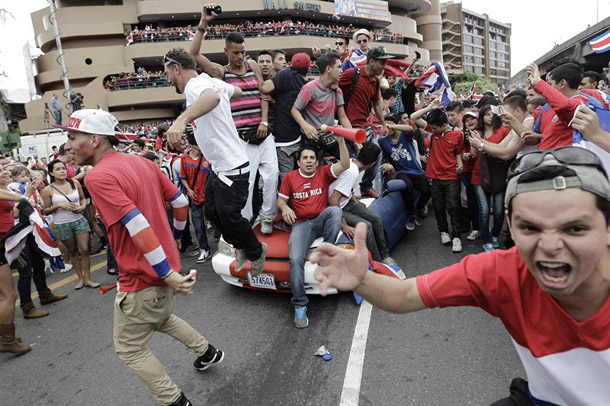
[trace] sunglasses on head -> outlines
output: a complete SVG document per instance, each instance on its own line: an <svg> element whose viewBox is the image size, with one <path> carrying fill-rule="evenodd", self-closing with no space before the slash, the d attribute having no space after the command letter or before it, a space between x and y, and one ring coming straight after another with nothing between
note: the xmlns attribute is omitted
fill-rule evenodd
<svg viewBox="0 0 610 406"><path fill-rule="evenodd" d="M363 44L368 42L368 39L361 39L363 40L358 40L357 43L359 44Z"/></svg>
<svg viewBox="0 0 610 406"><path fill-rule="evenodd" d="M578 147L567 146L558 148L554 150L538 151L529 153L516 160L510 167L508 173L508 178L521 174L539 166L543 161L546 155L551 155L560 163L568 165L580 165L593 166L600 170L603 174L607 176L606 172L601 161L596 154L588 150Z"/></svg>
<svg viewBox="0 0 610 406"><path fill-rule="evenodd" d="M171 64L175 64L182 67L182 64L179 62L173 59L166 56L164 56L164 58L163 62L164 66L167 66Z"/></svg>

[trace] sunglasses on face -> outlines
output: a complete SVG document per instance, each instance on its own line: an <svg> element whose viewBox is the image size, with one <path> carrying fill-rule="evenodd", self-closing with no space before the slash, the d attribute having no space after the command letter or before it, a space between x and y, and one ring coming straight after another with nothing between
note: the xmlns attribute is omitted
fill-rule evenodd
<svg viewBox="0 0 610 406"><path fill-rule="evenodd" d="M364 44L368 42L368 40L366 39L361 39L363 40L358 40L357 43L360 44Z"/></svg>
<svg viewBox="0 0 610 406"><path fill-rule="evenodd" d="M594 166L606 176L606 172L601 161L596 154L588 150L577 147L567 146L558 148L554 150L538 151L526 154L514 162L510 167L508 173L508 177L510 178L535 168L542 163L546 155L551 155L559 162L568 165L579 165Z"/></svg>
<svg viewBox="0 0 610 406"><path fill-rule="evenodd" d="M335 42L335 45L338 46L342 46L345 44L342 42Z"/></svg>
<svg viewBox="0 0 610 406"><path fill-rule="evenodd" d="M173 59L166 56L164 56L164 58L163 62L164 66L167 66L171 64L175 64L182 67L182 64L179 62Z"/></svg>

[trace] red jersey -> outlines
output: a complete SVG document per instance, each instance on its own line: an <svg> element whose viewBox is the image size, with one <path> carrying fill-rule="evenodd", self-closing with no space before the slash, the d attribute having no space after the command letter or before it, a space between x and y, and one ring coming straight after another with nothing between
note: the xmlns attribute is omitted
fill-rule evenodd
<svg viewBox="0 0 610 406"><path fill-rule="evenodd" d="M548 294L542 291L515 247L508 250L498 250L465 257L460 263L417 277L417 286L420 295L427 307L472 306L480 308L501 320L509 334L526 371L531 394L534 398L550 403L536 402L536 404L595 405L607 404L610 397L610 386L608 382L610 369L610 295L595 315L583 321L576 321Z"/></svg>
<svg viewBox="0 0 610 406"><path fill-rule="evenodd" d="M433 133L430 143L430 151L426 169L426 177L438 180L454 180L458 179L457 166L457 155L462 153L464 148L464 136L461 131L451 130L441 134Z"/></svg>
<svg viewBox="0 0 610 406"><path fill-rule="evenodd" d="M360 72L358 80L353 89L346 110L346 114L350 121L353 127L363 127L370 126L369 116L374 103L378 102L381 96L378 84L378 79L375 77L369 77L366 73L364 68L360 68ZM355 68L350 68L341 74L339 84L345 98L346 93L350 87L355 73Z"/></svg>
<svg viewBox="0 0 610 406"><path fill-rule="evenodd" d="M78 172L77 168L73 165L69 163L65 163L64 165L65 165L67 177L71 179L71 178L75 177L78 173Z"/></svg>
<svg viewBox="0 0 610 406"><path fill-rule="evenodd" d="M14 201L10 201L0 200L0 238L3 238L6 233L14 226L14 221L15 221L14 217L12 213L15 203Z"/></svg>
<svg viewBox="0 0 610 406"><path fill-rule="evenodd" d="M181 179L186 181L189 186L195 193L195 198L191 200L194 205L200 205L204 203L205 199L205 182L210 171L210 165L209 163L202 154L196 159L191 158L187 152L181 156L180 177ZM199 168L199 175L195 178L197 172L197 168Z"/></svg>
<svg viewBox="0 0 610 406"><path fill-rule="evenodd" d="M324 210L328 207L328 191L330 184L338 177L333 173L331 164L318 168L313 175L307 176L303 175L299 169L291 171L285 175L280 186L279 196L287 200L290 200L291 206L297 217L296 223L315 218Z"/></svg>
<svg viewBox="0 0 610 406"><path fill-rule="evenodd" d="M108 152L101 160L86 176L85 183L108 230L108 238L114 255L120 267L119 280L120 291L137 291L152 286L165 286L164 281L160 279L154 269L133 242L129 232L120 220L135 208L139 209L156 235L166 256L172 270L180 271L181 267L180 258L165 210L165 204L179 192L174 185L153 162L135 155L129 155L116 152Z"/></svg>
<svg viewBox="0 0 610 406"><path fill-rule="evenodd" d="M484 141L489 142L496 144L499 144L510 132L509 128L502 126L497 130L488 138ZM481 185L480 172L480 159L481 155L480 151L477 155L474 166L471 182L474 185Z"/></svg>
<svg viewBox="0 0 610 406"><path fill-rule="evenodd" d="M542 136L539 146L539 150L543 150L555 148L563 146L569 146L573 145L573 129L568 126L574 116L577 106L589 102L588 98L582 95L578 95L568 98L552 87L545 81L541 80L533 89L543 96L551 107L541 113L541 119L540 132Z"/></svg>

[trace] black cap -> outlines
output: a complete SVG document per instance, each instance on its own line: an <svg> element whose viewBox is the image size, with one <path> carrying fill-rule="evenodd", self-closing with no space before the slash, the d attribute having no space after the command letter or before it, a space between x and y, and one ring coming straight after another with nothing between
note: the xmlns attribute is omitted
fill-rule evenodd
<svg viewBox="0 0 610 406"><path fill-rule="evenodd" d="M381 60L396 59L396 57L392 55L387 54L384 48L382 47L372 47L374 48L370 48L367 54L367 59L377 60Z"/></svg>

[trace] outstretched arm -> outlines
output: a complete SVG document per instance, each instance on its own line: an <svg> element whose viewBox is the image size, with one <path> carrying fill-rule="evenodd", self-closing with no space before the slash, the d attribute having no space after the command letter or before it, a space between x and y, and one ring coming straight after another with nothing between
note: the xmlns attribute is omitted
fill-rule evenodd
<svg viewBox="0 0 610 406"><path fill-rule="evenodd" d="M220 64L210 61L208 58L201 54L201 47L204 40L204 33L208 26L209 22L213 20L216 14L212 12L212 15L207 15L206 8L214 5L205 5L202 11L201 19L198 26L194 37L189 49L189 53L194 57L198 66L206 73L212 77L222 79L224 69Z"/></svg>

